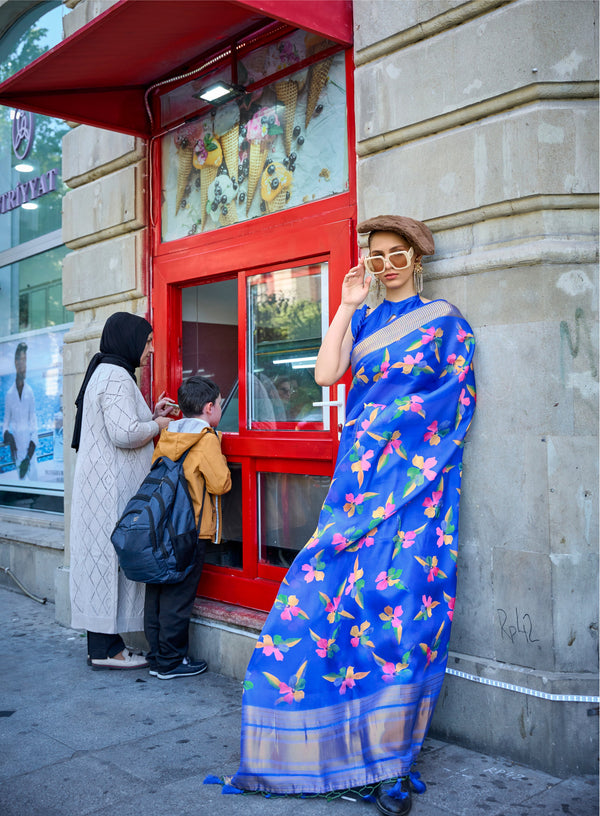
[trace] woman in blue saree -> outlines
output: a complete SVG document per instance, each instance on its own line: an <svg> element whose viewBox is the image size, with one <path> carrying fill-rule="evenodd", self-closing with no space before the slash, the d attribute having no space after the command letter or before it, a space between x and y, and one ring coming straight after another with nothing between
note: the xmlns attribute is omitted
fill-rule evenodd
<svg viewBox="0 0 600 816"><path fill-rule="evenodd" d="M240 767L231 784L239 789L287 794L325 793L380 783L375 802L381 813L398 816L411 810L411 790L423 785L408 774L422 746L443 681L455 598L458 518L464 438L474 412L473 332L458 310L444 300L425 301L419 295L420 257L434 253L433 236L423 223L404 217L380 216L358 226L359 233L369 233L369 255L345 276L340 306L322 343L314 375L322 386L335 384L351 363L353 377L334 475L314 533L287 573L250 661L244 685ZM364 305L372 274L385 286L385 300L371 311Z"/></svg>

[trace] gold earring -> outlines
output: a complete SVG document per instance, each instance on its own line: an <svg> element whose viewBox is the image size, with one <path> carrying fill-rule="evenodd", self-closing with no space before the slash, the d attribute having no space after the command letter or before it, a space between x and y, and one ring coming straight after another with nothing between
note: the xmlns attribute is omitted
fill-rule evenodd
<svg viewBox="0 0 600 816"><path fill-rule="evenodd" d="M417 294L421 293L423 289L423 268L421 262L417 261L414 265L413 276L415 289Z"/></svg>

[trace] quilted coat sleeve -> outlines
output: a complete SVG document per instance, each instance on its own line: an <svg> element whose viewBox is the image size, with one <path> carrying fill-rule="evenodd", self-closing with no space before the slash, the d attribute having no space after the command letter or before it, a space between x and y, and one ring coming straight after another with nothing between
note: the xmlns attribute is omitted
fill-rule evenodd
<svg viewBox="0 0 600 816"><path fill-rule="evenodd" d="M105 389L100 398L106 430L109 438L114 445L119 448L135 449L141 447L147 443L160 431L156 422L152 420L150 411L144 402L134 381L128 375L124 376L119 372L108 378ZM143 418L147 411L148 420Z"/></svg>

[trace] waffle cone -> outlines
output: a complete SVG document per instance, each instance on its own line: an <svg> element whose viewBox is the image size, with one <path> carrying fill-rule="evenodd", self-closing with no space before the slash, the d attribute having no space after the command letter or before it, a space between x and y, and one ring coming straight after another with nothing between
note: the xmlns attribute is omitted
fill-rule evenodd
<svg viewBox="0 0 600 816"><path fill-rule="evenodd" d="M298 94L298 83L293 80L287 80L275 84L275 90L278 100L282 102L285 106L284 127L284 143L286 154L289 155L291 151L291 146L294 123Z"/></svg>
<svg viewBox="0 0 600 816"><path fill-rule="evenodd" d="M236 201L234 200L227 204L228 211L226 216L220 213L219 217L219 221L222 226L228 226L237 223L238 218L237 211Z"/></svg>
<svg viewBox="0 0 600 816"><path fill-rule="evenodd" d="M325 84L333 61L333 57L329 57L323 61L311 66L309 70L309 85L306 112L305 127L307 127L312 117L322 90Z"/></svg>
<svg viewBox="0 0 600 816"><path fill-rule="evenodd" d="M193 146L188 146L184 148L178 148L177 152L178 162L177 178L176 199L176 205L175 214L177 214L185 194L185 190L192 168Z"/></svg>
<svg viewBox="0 0 600 816"><path fill-rule="evenodd" d="M239 124L236 124L222 136L220 140L224 158L227 168L230 179L237 179L238 174L239 156Z"/></svg>
<svg viewBox="0 0 600 816"><path fill-rule="evenodd" d="M264 164L268 151L268 146L262 141L250 142L248 186L246 211L247 216L253 199L263 170Z"/></svg>
<svg viewBox="0 0 600 816"><path fill-rule="evenodd" d="M206 207L208 199L208 189L210 185L215 179L219 169L215 166L205 166L200 169L201 187L201 212L202 216L201 221L201 227L203 230L207 216Z"/></svg>
<svg viewBox="0 0 600 816"><path fill-rule="evenodd" d="M266 202L266 207L267 213L273 213L281 210L285 206L287 198L287 189L282 189L272 200Z"/></svg>

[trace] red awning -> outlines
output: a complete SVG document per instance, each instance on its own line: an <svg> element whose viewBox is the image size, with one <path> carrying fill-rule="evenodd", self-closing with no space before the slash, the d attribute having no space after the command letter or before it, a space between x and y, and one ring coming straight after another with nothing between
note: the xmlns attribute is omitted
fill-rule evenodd
<svg viewBox="0 0 600 816"><path fill-rule="evenodd" d="M144 93L149 86L181 69L202 55L217 51L248 30L257 30L274 21L282 21L300 29L317 33L334 42L352 45L352 0L120 0L116 4L0 85L0 104L68 120L145 137L150 136L150 125L144 103Z"/></svg>

